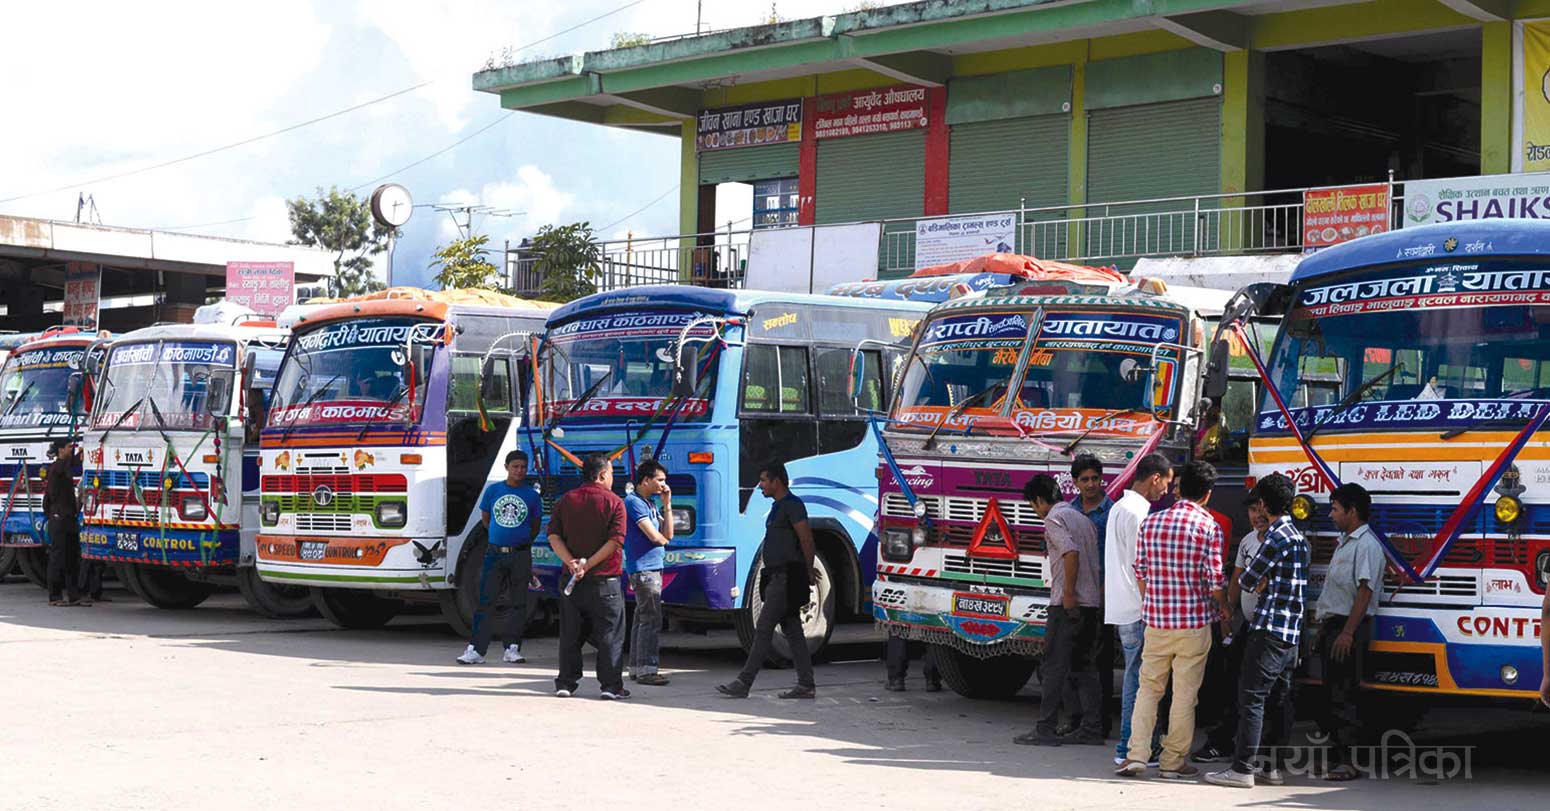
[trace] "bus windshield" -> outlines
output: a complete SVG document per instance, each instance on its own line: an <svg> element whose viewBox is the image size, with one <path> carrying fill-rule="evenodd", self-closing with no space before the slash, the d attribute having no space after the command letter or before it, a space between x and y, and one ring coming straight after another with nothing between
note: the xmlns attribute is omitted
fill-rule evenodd
<svg viewBox="0 0 1550 811"><path fill-rule="evenodd" d="M312 330L295 334L275 385L268 421L269 426L411 422L427 398L426 372L434 347L441 342L445 326L442 322L404 317L374 317L327 323ZM414 359L414 373L406 375L406 359Z"/></svg>
<svg viewBox="0 0 1550 811"><path fill-rule="evenodd" d="M98 429L209 429L228 409L234 376L236 351L235 343L220 341L156 341L114 346L110 351L92 427Z"/></svg>
<svg viewBox="0 0 1550 811"><path fill-rule="evenodd" d="M1550 311L1535 302L1550 301L1550 272L1517 261L1483 264L1408 265L1317 280L1298 289L1296 306L1287 317L1269 364L1270 376L1303 426L1328 421L1329 428L1392 428L1461 427L1485 422L1527 420L1550 395ZM1260 419L1261 429L1285 428L1284 420L1266 400Z"/></svg>
<svg viewBox="0 0 1550 811"><path fill-rule="evenodd" d="M671 397L675 362L674 345L686 325L705 314L676 311L637 310L624 313L611 313L583 316L548 331L543 362L544 397L549 417L587 418L650 417ZM689 343L684 356L700 359L699 393L684 404L678 420L707 420L715 383L716 363L708 363L715 343ZM713 325L697 326L691 335L702 338L713 335Z"/></svg>
<svg viewBox="0 0 1550 811"><path fill-rule="evenodd" d="M0 428L10 428L69 425L67 393L70 374L81 369L85 351L83 346L36 349L18 352L8 359L0 376Z"/></svg>
<svg viewBox="0 0 1550 811"><path fill-rule="evenodd" d="M969 429L977 423L989 428L1009 417L1019 430L1038 433L1088 430L1102 414L1129 409L1140 412L1100 427L1107 432L1150 433L1145 370L1158 343L1178 343L1182 323L1178 315L1109 310L1046 310L1022 372L1017 391L1008 396L1017 364L1037 317L1034 309L945 314L928 321L903 379L894 414L895 424L931 429L952 413L949 427ZM1167 347L1157 352L1156 402L1171 404L1178 353Z"/></svg>

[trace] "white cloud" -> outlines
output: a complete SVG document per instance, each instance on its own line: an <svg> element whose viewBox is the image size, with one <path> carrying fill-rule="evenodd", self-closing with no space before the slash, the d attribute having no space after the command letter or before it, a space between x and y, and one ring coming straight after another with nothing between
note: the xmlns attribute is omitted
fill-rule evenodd
<svg viewBox="0 0 1550 811"><path fill-rule="evenodd" d="M506 217L474 214L474 231L490 236L492 244L498 245L507 239L515 240L534 232L541 226L559 223L564 212L574 204L576 195L558 188L549 174L531 164L518 167L515 181L505 180L485 184L476 192L461 188L442 195L437 204L460 206L482 205L512 212L515 216ZM448 214L436 211L438 242L458 238L458 228ZM459 211L456 216L462 221L463 214Z"/></svg>
<svg viewBox="0 0 1550 811"><path fill-rule="evenodd" d="M264 196L255 200L248 214L252 219L245 223L245 237L256 241L280 243L288 241L291 237L289 214L285 198L274 196Z"/></svg>

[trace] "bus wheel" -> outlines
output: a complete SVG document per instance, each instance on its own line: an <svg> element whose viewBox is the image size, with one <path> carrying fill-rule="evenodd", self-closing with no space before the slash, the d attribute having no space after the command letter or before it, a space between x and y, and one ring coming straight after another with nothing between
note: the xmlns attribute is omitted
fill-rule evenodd
<svg viewBox="0 0 1550 811"><path fill-rule="evenodd" d="M125 565L121 571L130 590L147 603L158 608L176 610L193 608L205 601L215 590L210 585L193 581L178 571L161 567L142 565Z"/></svg>
<svg viewBox="0 0 1550 811"><path fill-rule="evenodd" d="M255 566L245 566L238 569L238 586L244 600L253 610L270 618L282 619L312 616L316 613L308 588L267 582L261 579Z"/></svg>
<svg viewBox="0 0 1550 811"><path fill-rule="evenodd" d="M1014 696L1029 680L1036 668L1036 660L1019 656L1002 656L980 659L961 652L948 645L930 644L928 655L934 657L944 683L961 696L973 699L1005 699Z"/></svg>
<svg viewBox="0 0 1550 811"><path fill-rule="evenodd" d="M11 574L16 565L17 553L19 550L15 547L0 547L0 581L2 581Z"/></svg>
<svg viewBox="0 0 1550 811"><path fill-rule="evenodd" d="M800 612L809 652L815 657L827 645L836 624L836 604L835 585L832 575L833 569L821 554L815 557L815 563L821 577L813 588L813 601ZM759 573L762 568L762 555L755 559L745 594L745 606L735 614L735 623L739 642L745 652L751 650L754 642L756 620L764 602L759 589ZM773 636L770 663L779 664L791 661L791 650L785 637L777 627Z"/></svg>
<svg viewBox="0 0 1550 811"><path fill-rule="evenodd" d="M16 564L22 574L28 581L41 588L47 588L47 547L16 547Z"/></svg>
<svg viewBox="0 0 1550 811"><path fill-rule="evenodd" d="M381 597L369 591L343 588L310 588L313 605L324 617L339 628L354 629L373 629L383 627L402 609L402 600Z"/></svg>

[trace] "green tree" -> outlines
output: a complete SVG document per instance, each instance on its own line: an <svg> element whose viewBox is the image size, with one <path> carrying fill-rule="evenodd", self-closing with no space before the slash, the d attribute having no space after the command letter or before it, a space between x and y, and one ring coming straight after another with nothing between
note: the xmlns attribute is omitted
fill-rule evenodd
<svg viewBox="0 0 1550 811"><path fill-rule="evenodd" d="M544 299L556 302L566 302L597 292L596 281L601 273L602 250L595 238L589 222L581 222L562 226L547 225L541 228L533 238L528 250L537 257L533 266L540 280L540 290Z"/></svg>
<svg viewBox="0 0 1550 811"><path fill-rule="evenodd" d="M371 274L372 256L383 252L392 230L375 222L370 212L369 203L350 192L332 187L326 192L319 186L315 200L300 197L287 201L293 239L291 243L325 249L335 254L335 275L327 281L331 296L343 297L385 289L385 285Z"/></svg>
<svg viewBox="0 0 1550 811"><path fill-rule="evenodd" d="M454 240L439 248L433 255L432 268L441 267L435 278L442 289L490 288L498 282L499 268L488 260L489 250L486 246L490 237L484 235L477 235Z"/></svg>

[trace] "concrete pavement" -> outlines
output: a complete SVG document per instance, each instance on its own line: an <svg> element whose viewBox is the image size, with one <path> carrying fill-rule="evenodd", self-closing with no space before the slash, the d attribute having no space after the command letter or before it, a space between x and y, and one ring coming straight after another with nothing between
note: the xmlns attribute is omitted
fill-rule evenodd
<svg viewBox="0 0 1550 811"><path fill-rule="evenodd" d="M1550 714L1506 716L1488 733L1473 717L1438 741L1474 747L1474 779L1437 782L1367 780L1341 785L1296 778L1287 787L1245 791L1111 776L1109 747L1028 748L1012 745L1011 736L1031 726L1038 698L1030 691L1014 702L984 703L922 690L917 663L908 693L885 693L877 643L840 645L818 672L818 701L780 701L773 696L793 680L790 670L765 671L751 700L720 699L713 686L733 675L741 658L727 634L695 638L672 635L664 660L673 684L658 688L636 687L628 703L600 702L590 677L576 699L553 698L554 639L534 639L526 647L529 664L459 667L451 661L463 645L430 616L401 618L381 632L338 631L321 620L270 621L244 610L236 595L221 595L191 612L161 612L118 590L113 603L78 609L48 608L41 590L13 578L0 586L0 681L8 694L0 712L0 809L353 808L391 809L493 803L522 808L838 806L947 809L1011 807L1165 809L1270 805L1316 809L1543 809L1550 786Z"/></svg>

